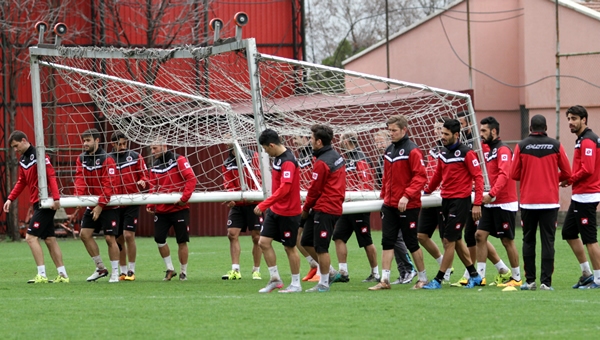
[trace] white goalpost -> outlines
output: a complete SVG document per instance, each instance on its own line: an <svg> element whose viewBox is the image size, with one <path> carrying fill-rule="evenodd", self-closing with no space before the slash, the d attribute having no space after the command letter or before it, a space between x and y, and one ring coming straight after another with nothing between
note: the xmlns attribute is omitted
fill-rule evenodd
<svg viewBox="0 0 600 340"><path fill-rule="evenodd" d="M352 135L356 145L363 152L372 168L372 181L361 188L347 188L344 213L375 211L380 209L378 176L382 149L390 143L385 122L390 115L403 114L409 119L409 135L426 153L440 142L434 127L443 116L456 118L459 112L467 112L475 150L483 158L470 97L466 94L258 53L254 39L228 39L215 46L165 49L127 49L39 45L30 48L35 140L39 158L45 153L50 155L57 174L63 207L93 205L97 196L75 196L75 162L82 150L81 133L90 128L97 128L101 134L101 147L111 153L110 138L116 130L122 131L130 142L130 148L142 154L149 166L152 161L148 148L153 142L162 141L173 151L187 157L196 177L196 188L189 202L215 202L243 200L260 201L270 194L270 160L257 143L257 138L265 128L275 129L299 158L311 159L306 136L310 134L310 126L317 123L330 125L336 134L333 146L343 154L348 151L339 143L341 135ZM245 183L242 175L241 191L225 191L221 167L233 148L238 165L243 163L254 183ZM136 194L113 196L110 205L175 203L181 195L141 191ZM45 167L38 164L41 205L49 206ZM436 194L421 198L425 206L436 206L442 202ZM259 167L247 157L247 150L261 154ZM432 160L425 163L430 177L435 166ZM302 180L302 189L305 196L309 181Z"/></svg>

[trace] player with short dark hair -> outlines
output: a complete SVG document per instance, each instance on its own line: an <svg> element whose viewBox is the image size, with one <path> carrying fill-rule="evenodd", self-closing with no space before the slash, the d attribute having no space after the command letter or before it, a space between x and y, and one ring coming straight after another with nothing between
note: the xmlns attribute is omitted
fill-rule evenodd
<svg viewBox="0 0 600 340"><path fill-rule="evenodd" d="M572 197L562 230L562 238L568 242L580 264L582 275L578 281L573 287L583 289L588 288L595 289L600 288L600 248L598 244L596 212L600 197L600 138L588 126L588 112L583 106L577 105L569 108L566 113L569 124L570 131L577 136L573 160L573 172L570 178L561 182L562 187L572 186ZM585 253L584 244L588 252L593 268L593 274Z"/></svg>
<svg viewBox="0 0 600 340"><path fill-rule="evenodd" d="M302 211L302 218L306 220L301 241L302 245L313 258L317 257L321 274L319 283L305 292L327 292L330 288L330 284L339 280L341 276L331 265L328 251L335 225L342 213L342 206L345 198L346 180L345 162L339 153L332 148L331 143L335 134L330 126L316 124L311 127L312 136L311 141L315 158L313 167L312 180Z"/></svg>
<svg viewBox="0 0 600 340"><path fill-rule="evenodd" d="M60 208L60 195L55 173L48 156L45 156L45 164L48 189L48 196L53 198L54 202L50 209L41 209L39 201L39 192L36 148L30 144L26 134L16 129L10 135L8 139L9 146L20 154L18 178L3 207L5 213L9 212L11 203L16 200L25 188L29 188L30 194L29 201L33 206L33 215L30 220L27 230L26 239L36 263L38 272L34 279L28 281L28 283L46 283L51 282L47 278L43 252L38 239L44 240L58 272L58 277L52 282L59 283L69 283L69 278L64 267L61 250L56 240L55 234L54 217L56 210Z"/></svg>
<svg viewBox="0 0 600 340"><path fill-rule="evenodd" d="M554 244L559 204L559 181L568 180L571 176L571 170L569 162L563 147L560 142L547 136L546 118L541 115L536 115L531 118L530 135L519 143L515 148L510 174L511 178L520 182L520 193L521 223L523 231L523 239L522 252L526 281L521 285L520 290L536 290L536 234L539 223L542 246L541 277L540 290L552 290L552 275L554 268ZM543 194L539 191L543 189Z"/></svg>
<svg viewBox="0 0 600 340"><path fill-rule="evenodd" d="M377 254L371 235L370 219L371 213L367 212L365 213L347 214L340 217L336 223L332 238L334 240L339 266L340 277L339 282L349 282L349 273L347 265L347 248L346 244L353 233L355 234L359 247L364 249L371 268L371 273L378 273ZM346 165L346 169L347 191L374 191L374 184L373 171L369 160L359 147L356 132L345 133L341 136L340 145Z"/></svg>
<svg viewBox="0 0 600 340"><path fill-rule="evenodd" d="M483 191L483 177L476 154L469 146L461 143L460 138L461 125L458 120L452 119L444 122L441 139L444 146L440 151L436 170L425 190L426 193L431 193L443 182L441 193L442 201L442 215L444 219L444 256L438 273L435 278L422 288L429 289L441 289L446 270L452 266L455 250L471 275L465 288L472 288L481 284L482 280L474 266L466 246L462 240L462 231L465 225L470 209L474 221L480 220ZM475 183L475 199L471 203L471 196L474 181Z"/></svg>
<svg viewBox="0 0 600 340"><path fill-rule="evenodd" d="M111 139L113 149L110 155L115 160L118 177L120 177L119 184L117 191L123 194L137 194L147 186L147 168L143 158L138 152L129 149L129 141L123 132L117 130L112 134ZM135 241L135 234L137 227L140 205L131 205L119 207L119 229L117 239L120 249L120 271L119 280L135 281L135 265L137 249Z"/></svg>
<svg viewBox="0 0 600 340"><path fill-rule="evenodd" d="M276 289L280 289L284 286L277 267L275 251L272 246L273 240L282 243L288 258L292 277L291 284L285 289L278 291L282 293L294 293L302 291L300 277L300 259L296 250L297 235L301 217L300 184L300 179L298 162L292 152L283 145L277 132L271 129L265 129L259 137L259 143L267 154L273 158L272 169L272 195L257 206L254 211L256 215L266 214L260 235L259 244L263 252L263 256L268 267L270 275L270 280L264 288L260 289L258 293L268 293Z"/></svg>
<svg viewBox="0 0 600 340"><path fill-rule="evenodd" d="M169 230L173 227L178 245L178 256L180 264L179 281L187 281L187 269L189 254L188 244L189 240L189 201L196 185L196 180L194 172L188 160L183 155L179 155L167 149L165 143L161 141L155 141L151 146L151 153L154 159L150 174L150 193L181 193L179 200L174 204L148 204L146 209L149 213L154 214L154 239L157 244L159 252L166 266L166 274L163 280L168 282L177 274L173 265L167 240Z"/></svg>
<svg viewBox="0 0 600 340"><path fill-rule="evenodd" d="M105 239L108 246L108 252L112 270L109 280L110 284L119 282L119 248L115 238L118 233L119 217L118 206L107 206L113 194L118 194L118 179L115 161L99 146L100 140L100 133L96 128L85 130L81 135L85 151L77 158L75 180L75 196L91 195L98 196L98 203L92 208L88 206L85 211L82 219L80 236L89 254L95 262L96 270L86 281L91 282L108 275L108 271L102 261L97 244L93 236L94 232L103 230Z"/></svg>
<svg viewBox="0 0 600 340"><path fill-rule="evenodd" d="M494 117L486 117L480 121L480 133L483 143L489 147L488 152L484 155L491 188L489 192L483 199L482 217L477 226L476 236L477 252L476 250L478 272L484 279L486 272L486 260L488 256L488 236L491 235L500 239L507 252L511 267L511 275L507 282L495 282L500 287L520 287L522 284L519 265L519 255L514 243L515 233L515 220L518 204L515 181L510 176L510 171L512 159L512 150L499 138L500 124Z"/></svg>
<svg viewBox="0 0 600 340"><path fill-rule="evenodd" d="M263 216L258 216L253 212L258 203L250 201L243 200L241 201L231 201L226 203L230 210L228 214L227 227L227 235L230 242L230 252L232 264L231 270L221 277L224 280L238 280L242 278L240 270L240 255L241 251L239 239L240 233L250 231L253 243L252 254L254 265L251 274L253 280L261 280L260 269L260 263L262 252L258 243L260 236L260 230L262 226ZM222 167L223 181L223 185L227 191L239 191L243 190L240 176L244 176L244 183L249 190L261 190L260 183L255 183L250 173L249 167L254 170L257 178L260 182L259 159L259 154L252 150L246 148L242 148L242 155L239 156L242 166L238 165L237 149L233 143L228 144L229 154Z"/></svg>

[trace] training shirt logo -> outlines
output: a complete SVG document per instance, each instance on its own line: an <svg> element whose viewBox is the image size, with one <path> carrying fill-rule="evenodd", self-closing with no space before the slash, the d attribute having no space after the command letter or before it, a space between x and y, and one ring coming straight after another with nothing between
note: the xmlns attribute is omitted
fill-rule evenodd
<svg viewBox="0 0 600 340"><path fill-rule="evenodd" d="M100 164L100 159L96 159L95 164L98 165Z"/></svg>
<svg viewBox="0 0 600 340"><path fill-rule="evenodd" d="M190 166L190 165L187 161L186 163L185 161L184 166L186 169L191 167Z"/></svg>
<svg viewBox="0 0 600 340"><path fill-rule="evenodd" d="M114 168L109 168L109 171L108 171L110 175L114 175L115 173L115 172Z"/></svg>
<svg viewBox="0 0 600 340"><path fill-rule="evenodd" d="M501 160L503 161L507 161L508 159L508 155L505 154L501 156Z"/></svg>
<svg viewBox="0 0 600 340"><path fill-rule="evenodd" d="M129 162L131 162L132 161L132 157L130 156L129 156L125 159Z"/></svg>
<svg viewBox="0 0 600 340"><path fill-rule="evenodd" d="M585 151L585 155L588 156L592 156L592 149L590 148L586 148Z"/></svg>
<svg viewBox="0 0 600 340"><path fill-rule="evenodd" d="M317 180L318 178L318 173L314 173L313 171L312 178L313 180Z"/></svg>
<svg viewBox="0 0 600 340"><path fill-rule="evenodd" d="M35 154L31 154L30 156L30 160L33 160L35 156L33 155Z"/></svg>
<svg viewBox="0 0 600 340"><path fill-rule="evenodd" d="M400 156L404 155L405 151L406 150L402 149L399 151L399 155L402 155Z"/></svg>
<svg viewBox="0 0 600 340"><path fill-rule="evenodd" d="M472 163L474 167L478 167L479 165L478 160L474 159L472 162Z"/></svg>
<svg viewBox="0 0 600 340"><path fill-rule="evenodd" d="M455 158L456 157L460 156L461 152L460 154L460 150L456 150L454 154Z"/></svg>
<svg viewBox="0 0 600 340"><path fill-rule="evenodd" d="M291 178L291 172L289 171L284 171L283 174L283 178L289 178L287 179Z"/></svg>

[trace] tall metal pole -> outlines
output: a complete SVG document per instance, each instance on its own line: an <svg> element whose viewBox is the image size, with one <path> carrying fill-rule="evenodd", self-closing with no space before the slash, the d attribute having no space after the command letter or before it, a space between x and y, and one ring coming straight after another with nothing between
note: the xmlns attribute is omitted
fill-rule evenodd
<svg viewBox="0 0 600 340"><path fill-rule="evenodd" d="M34 130L36 150L38 179L38 188L41 207L48 208L51 204L48 200L48 190L45 158L46 150L45 145L42 107L39 60L37 56L31 55L30 64L31 69L30 73L32 88L32 103L34 126Z"/></svg>
<svg viewBox="0 0 600 340"><path fill-rule="evenodd" d="M386 77L390 79L390 67L389 46L389 15L388 4L388 0L386 0L385 3L385 12L386 32Z"/></svg>
<svg viewBox="0 0 600 340"><path fill-rule="evenodd" d="M467 22L467 28L468 50L468 57L469 79L469 89L473 89L472 68L472 62L471 43L471 39L470 18L470 1L466 0Z"/></svg>
<svg viewBox="0 0 600 340"><path fill-rule="evenodd" d="M555 0L556 37L556 54L555 58L556 62L556 109L555 107L556 113L556 139L559 140L560 138L560 103L560 58L559 23L559 5L558 0Z"/></svg>

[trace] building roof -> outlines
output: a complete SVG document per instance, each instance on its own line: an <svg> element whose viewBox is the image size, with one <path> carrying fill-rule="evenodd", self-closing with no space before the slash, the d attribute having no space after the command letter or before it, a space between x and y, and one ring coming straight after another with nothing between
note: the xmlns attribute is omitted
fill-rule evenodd
<svg viewBox="0 0 600 340"><path fill-rule="evenodd" d="M558 4L564 7L569 8L590 17L600 21L600 0L547 0L553 2L558 1ZM465 1L466 0L456 0L448 5L447 7L436 12L409 26L390 36L388 40L391 41L401 36L405 33L415 28L440 15ZM385 45L386 40L384 39L364 50L359 53L354 55L349 58L342 61L342 65L345 65L363 56L380 47Z"/></svg>

